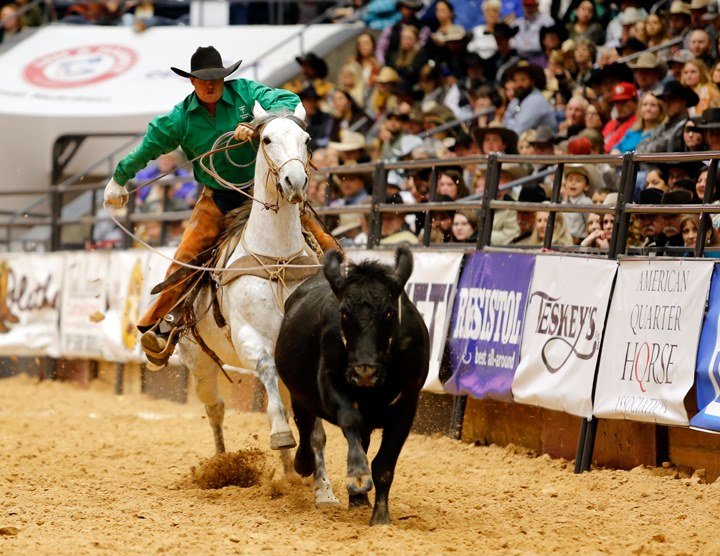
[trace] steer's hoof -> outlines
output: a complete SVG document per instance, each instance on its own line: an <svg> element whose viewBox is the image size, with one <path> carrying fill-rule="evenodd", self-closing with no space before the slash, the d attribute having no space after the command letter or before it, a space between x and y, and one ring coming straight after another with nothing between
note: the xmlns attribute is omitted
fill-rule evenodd
<svg viewBox="0 0 720 556"><path fill-rule="evenodd" d="M357 494L361 494L369 492L373 487L373 483L371 475L369 473L356 476L346 476L346 484L348 493L352 495Z"/></svg>
<svg viewBox="0 0 720 556"><path fill-rule="evenodd" d="M297 444L291 431L287 431L273 434L271 434L270 439L270 447L274 450L294 448Z"/></svg>
<svg viewBox="0 0 720 556"><path fill-rule="evenodd" d="M362 508L371 506L367 493L352 495L349 496L349 509Z"/></svg>

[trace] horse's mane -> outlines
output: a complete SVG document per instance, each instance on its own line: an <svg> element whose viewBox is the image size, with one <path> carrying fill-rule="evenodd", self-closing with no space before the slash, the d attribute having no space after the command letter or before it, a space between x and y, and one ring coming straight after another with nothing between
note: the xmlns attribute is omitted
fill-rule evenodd
<svg viewBox="0 0 720 556"><path fill-rule="evenodd" d="M250 124L254 129L255 137L260 137L266 125L273 120L280 118L286 118L290 120L300 127L303 131L307 129L306 123L301 119L294 115L292 111L285 109L270 112L263 116L254 119Z"/></svg>

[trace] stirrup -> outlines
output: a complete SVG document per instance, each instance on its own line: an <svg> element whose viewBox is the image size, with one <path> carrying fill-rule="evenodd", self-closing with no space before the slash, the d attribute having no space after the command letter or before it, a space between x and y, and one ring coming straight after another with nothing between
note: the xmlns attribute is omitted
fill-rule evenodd
<svg viewBox="0 0 720 556"><path fill-rule="evenodd" d="M153 366L147 366L151 370L158 370L165 366L173 352L177 341L177 336L180 330L176 327L173 327L168 334L159 333L152 329L145 332L141 337L141 344L147 358Z"/></svg>

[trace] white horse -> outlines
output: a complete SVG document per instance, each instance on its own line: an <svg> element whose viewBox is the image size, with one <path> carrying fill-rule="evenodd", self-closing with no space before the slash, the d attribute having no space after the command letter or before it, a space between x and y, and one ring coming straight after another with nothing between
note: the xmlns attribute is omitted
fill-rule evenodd
<svg viewBox="0 0 720 556"><path fill-rule="evenodd" d="M198 314L206 313L197 324L197 330L203 341L224 363L238 368L254 369L264 386L268 397L267 414L271 425L270 447L280 450L286 473L292 468L291 448L296 445L278 389L278 377L274 360L275 346L282 318L285 299L301 282L289 282L278 298L278 283L257 276L240 274L238 278L221 288L219 294L220 307L227 326L219 328L211 312L206 310L211 302L209 287L204 289L197 297L195 305ZM254 193L251 210L241 241L229 258L226 267L247 255L259 255L276 259L288 259L301 252L312 255L312 251L305 243L301 229L299 206L305 199L308 185L308 135L297 123L305 117L304 107L299 103L292 116L270 115L256 102L252 113L256 119L268 118L259 130L259 147L255 170ZM218 390L218 364L191 338L184 338L179 343L180 356L195 377L197 395L204 404L212 428L217 453L226 452L223 434L224 404Z"/></svg>

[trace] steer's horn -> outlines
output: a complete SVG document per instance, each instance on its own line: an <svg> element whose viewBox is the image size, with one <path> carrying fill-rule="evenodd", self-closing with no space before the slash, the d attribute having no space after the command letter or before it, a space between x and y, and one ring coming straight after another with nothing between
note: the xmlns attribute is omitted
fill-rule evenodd
<svg viewBox="0 0 720 556"><path fill-rule="evenodd" d="M343 253L337 250L333 249L326 253L323 268L324 274L336 295L340 295L339 294L343 280L341 265L343 263L344 257Z"/></svg>
<svg viewBox="0 0 720 556"><path fill-rule="evenodd" d="M398 247L395 254L396 263L393 275L399 285L401 290L405 287L405 285L413 271L413 258L412 251L405 245Z"/></svg>

